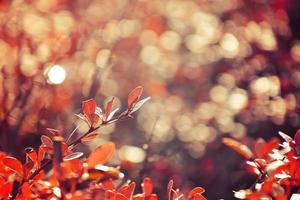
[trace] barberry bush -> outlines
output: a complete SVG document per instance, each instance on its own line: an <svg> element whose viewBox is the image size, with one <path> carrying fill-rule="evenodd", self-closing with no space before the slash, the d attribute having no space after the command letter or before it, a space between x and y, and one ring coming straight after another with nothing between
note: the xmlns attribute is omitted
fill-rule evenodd
<svg viewBox="0 0 300 200"><path fill-rule="evenodd" d="M256 140L252 148L251 148L236 140L231 138L223 138L223 143L241 155L246 161L249 172L256 175L257 179L250 188L237 191L234 191L234 196L238 199L247 199L251 200L266 199L285 200L290 199L295 200L300 199L300 146L300 130L298 130L293 138L283 132L279 132L279 134L283 140L281 143L278 138L274 138L267 142L264 139L260 138Z"/></svg>
<svg viewBox="0 0 300 200"><path fill-rule="evenodd" d="M99 135L95 131L106 125L120 121L127 118L131 118L133 113L151 98L149 97L140 100L143 90L140 85L130 92L127 99L128 103L127 109L120 113L118 108L113 110L114 97L107 103L104 109L99 108L93 98L82 102L82 113L76 115L82 120L88 124L89 128L87 132L72 141L72 137L76 131L76 129L70 134L68 138L64 138L60 130L49 128L47 129L49 134L41 136L41 144L37 150L30 147L26 148L24 152L26 159L25 163L9 155L4 152L0 152L0 196L2 200L27 199L70 199L74 200L79 199L122 200L156 200L158 197L153 190L153 184L151 178L147 177L141 177L143 180L141 184L142 191L138 192L135 191L136 182L126 181L126 174L124 175L119 167L114 167L105 165L112 155L116 147L114 143L109 141L101 145L95 149L86 157L83 152L76 151L75 148L80 143L92 140ZM179 190L174 188L174 183L171 179L166 187L166 198L172 200L183 199L183 195ZM189 192L185 199L190 200L204 200L204 189L201 187L196 187ZM120 184L116 185L116 180L123 180Z"/></svg>

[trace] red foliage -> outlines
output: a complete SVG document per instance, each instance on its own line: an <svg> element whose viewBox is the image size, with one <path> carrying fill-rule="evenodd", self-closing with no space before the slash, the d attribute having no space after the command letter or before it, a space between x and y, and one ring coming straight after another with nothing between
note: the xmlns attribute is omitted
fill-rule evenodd
<svg viewBox="0 0 300 200"><path fill-rule="evenodd" d="M149 98L138 101L143 91L143 87L136 87L128 96L128 109L114 117L117 110L112 111L114 97L107 103L104 115L101 108L97 107L96 103L92 98L82 103L82 114L77 115L88 124L90 128L86 133L80 136L72 142L65 140L59 130L51 129L47 129L52 135L51 137L44 135L41 136L41 144L37 152L31 147L25 149L26 158L26 162L23 164L17 159L0 152L0 197L5 200L12 199L90 199L123 200L158 200L157 194L153 194L153 184L151 179L147 177L143 179L142 186L142 193L134 194L135 186L135 182L128 182L117 188L114 184L113 180L122 179L125 175L117 168L104 165L111 157L115 149L115 144L111 142L104 143L97 148L93 150L87 158L82 158L84 153L74 151L74 147L80 143L95 138L97 135L94 131L105 125L117 121L122 118L131 117L131 114L140 108ZM187 199L205 199L202 195L205 189L198 187L190 191ZM182 197L178 190L173 190L173 181L170 181L168 189L169 200L174 200Z"/></svg>
<svg viewBox="0 0 300 200"><path fill-rule="evenodd" d="M244 157L247 161L247 163L250 167L250 171L257 174L257 179L251 188L235 192L235 197L241 199L257 200L258 199L274 199L278 200L299 199L300 191L300 172L299 167L300 163L299 156L299 151L300 131L298 130L293 139L289 136L279 131L279 135L283 138L284 142L282 143L276 138L272 139L268 142L267 142L260 138L255 142L253 152L245 145L231 138L223 138L223 143Z"/></svg>

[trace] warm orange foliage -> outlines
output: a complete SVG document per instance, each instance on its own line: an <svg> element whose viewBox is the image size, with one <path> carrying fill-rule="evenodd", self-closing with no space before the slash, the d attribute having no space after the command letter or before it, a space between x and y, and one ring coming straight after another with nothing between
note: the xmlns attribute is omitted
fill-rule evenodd
<svg viewBox="0 0 300 200"><path fill-rule="evenodd" d="M299 199L300 174L299 163L299 151L300 131L298 130L293 139L289 136L281 132L278 134L283 138L284 142L280 143L279 139L275 138L267 142L260 138L255 142L253 152L245 145L231 138L223 138L223 143L244 157L247 161L247 163L251 172L257 174L257 180L251 188L235 192L235 197L239 199L246 199L250 200L267 199L285 200L290 199Z"/></svg>
<svg viewBox="0 0 300 200"><path fill-rule="evenodd" d="M88 138L92 140L95 135L94 131L107 124L115 122L124 117L131 117L131 114L140 108L149 98L139 101L143 88L139 86L132 91L128 96L128 109L114 117L117 111L112 111L113 98L107 103L104 115L101 108L97 106L93 98L82 102L82 114L77 115L88 124L90 128L86 133L80 136L72 142L65 140L59 131L54 129L48 129L52 136L41 135L41 144L37 152L32 148L26 148L26 162L23 164L17 159L1 152L0 163L0 197L5 200L24 199L30 200L31 199L89 199L120 200L158 200L157 194L153 194L153 184L151 179L147 177L143 179L142 188L142 193L134 194L135 186L135 182L126 183L117 189L114 184L113 180L123 179L124 175L118 168L104 165L111 157L116 147L113 142L107 142L94 149L87 158L82 158L84 153L74 151L74 147ZM202 195L204 189L199 187L192 190L189 194L188 199L205 199ZM169 200L174 200L183 195L177 190L173 190L173 181L171 181L171 186L168 186ZM50 171L45 169L50 167Z"/></svg>

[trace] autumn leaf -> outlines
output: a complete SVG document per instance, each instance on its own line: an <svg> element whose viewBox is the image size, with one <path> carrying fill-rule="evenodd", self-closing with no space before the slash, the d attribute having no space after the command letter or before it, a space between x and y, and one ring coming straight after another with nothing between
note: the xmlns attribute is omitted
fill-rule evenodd
<svg viewBox="0 0 300 200"><path fill-rule="evenodd" d="M11 182L7 182L3 184L0 189L0 198L1 196L3 200L8 200L9 195L11 192L13 188L13 183Z"/></svg>
<svg viewBox="0 0 300 200"><path fill-rule="evenodd" d="M39 166L40 164L41 166L41 163L45 156L45 152L44 148L41 147L43 146L40 146L38 152L37 161Z"/></svg>
<svg viewBox="0 0 300 200"><path fill-rule="evenodd" d="M29 147L30 148L26 148L25 151L26 155L31 161L36 162L37 160L37 153L34 149Z"/></svg>
<svg viewBox="0 0 300 200"><path fill-rule="evenodd" d="M88 165L91 169L92 168L99 164L103 164L108 161L115 149L115 144L112 142L108 142L104 144L95 149L89 156L87 160Z"/></svg>
<svg viewBox="0 0 300 200"><path fill-rule="evenodd" d="M248 160L252 158L253 158L253 154L251 150L245 145L233 139L229 138L223 138L222 143L223 141L223 145L224 144L238 153L246 159Z"/></svg>
<svg viewBox="0 0 300 200"><path fill-rule="evenodd" d="M89 118L91 125L92 128L96 128L97 125L100 119L100 116L97 114L94 113L90 115Z"/></svg>
<svg viewBox="0 0 300 200"><path fill-rule="evenodd" d="M147 177L143 179L142 188L143 186L143 192L144 192L146 196L150 196L152 194L153 188L153 184L151 179Z"/></svg>
<svg viewBox="0 0 300 200"><path fill-rule="evenodd" d="M200 194L195 194L194 196L194 200L205 200L207 199Z"/></svg>
<svg viewBox="0 0 300 200"><path fill-rule="evenodd" d="M113 102L115 98L113 97L107 104L105 110L104 120L105 122L108 118L112 110L113 104Z"/></svg>
<svg viewBox="0 0 300 200"><path fill-rule="evenodd" d="M22 193L22 197L23 196L28 198L24 198L26 199L29 198L27 199L32 199L30 198L32 195L32 191L29 183L27 182L25 182L22 187L21 189Z"/></svg>
<svg viewBox="0 0 300 200"><path fill-rule="evenodd" d="M52 142L51 138L47 137L49 136L43 135L42 134L41 139L42 144L46 146L47 147L53 147L53 140Z"/></svg>
<svg viewBox="0 0 300 200"><path fill-rule="evenodd" d="M111 178L106 180L105 179L102 183L101 181L101 185L102 185L108 190L115 190L115 187L113 182Z"/></svg>
<svg viewBox="0 0 300 200"><path fill-rule="evenodd" d="M297 148L300 148L300 130L298 130L295 135L294 137L295 143Z"/></svg>
<svg viewBox="0 0 300 200"><path fill-rule="evenodd" d="M118 190L118 192L123 194L123 195L129 199L132 197L135 187L135 183L133 182L127 185L125 185Z"/></svg>
<svg viewBox="0 0 300 200"><path fill-rule="evenodd" d="M118 193L117 193L115 197L115 200L130 200L122 194Z"/></svg>
<svg viewBox="0 0 300 200"><path fill-rule="evenodd" d="M25 178L29 177L32 171L35 167L34 168L35 163L31 161L27 162L23 165L23 170L24 174L23 177Z"/></svg>
<svg viewBox="0 0 300 200"><path fill-rule="evenodd" d="M95 99L89 99L87 100L82 102L82 112L86 115L88 116L94 113L95 113L96 109L97 106L95 101L93 100Z"/></svg>
<svg viewBox="0 0 300 200"><path fill-rule="evenodd" d="M2 161L4 165L8 167L8 168L12 170L21 176L23 176L23 167L21 162L17 159L13 157L7 156L2 160Z"/></svg>
<svg viewBox="0 0 300 200"><path fill-rule="evenodd" d="M128 110L132 110L131 109L133 105L134 104L139 100L143 91L143 87L139 86L138 86L129 93L127 101L128 101Z"/></svg>
<svg viewBox="0 0 300 200"><path fill-rule="evenodd" d="M190 199L194 197L197 198L195 196L199 194L201 194L205 192L204 188L200 187L197 187L193 189L189 192L188 197L188 199Z"/></svg>

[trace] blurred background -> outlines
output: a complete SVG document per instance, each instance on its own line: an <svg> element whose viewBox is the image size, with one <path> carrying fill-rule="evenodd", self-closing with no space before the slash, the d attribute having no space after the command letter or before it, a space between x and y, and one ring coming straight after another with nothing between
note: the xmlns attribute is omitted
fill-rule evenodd
<svg viewBox="0 0 300 200"><path fill-rule="evenodd" d="M138 85L144 86L144 95L153 97L135 115L134 119L121 122L99 129L99 138L78 147L82 151L87 152L109 139L117 144L118 150L110 164L121 166L128 179L139 181L144 176L150 176L154 181L156 186L155 190L162 199L166 198L166 185L169 179L174 179L176 186L182 188L183 192L196 185L206 188L207 199L233 199L232 190L249 187L257 177L247 174L245 164L237 154L223 146L219 140L224 136L233 137L251 146L255 138L262 137L266 139L276 136L279 130L291 135L299 128L300 74L300 1L293 0L150 0L0 0L0 149L22 159L24 154L23 149L28 146L37 147L40 143L40 135L47 134L46 127L60 129L67 137L76 126L80 125L76 135L82 134L87 128L75 115L81 111L81 101L90 98L95 98L99 106L103 106L112 96L116 96L115 107L120 106L126 109L126 99L129 92Z"/></svg>

